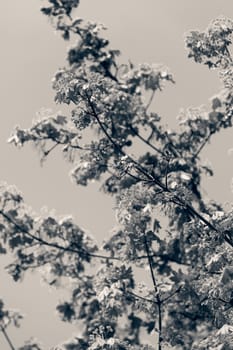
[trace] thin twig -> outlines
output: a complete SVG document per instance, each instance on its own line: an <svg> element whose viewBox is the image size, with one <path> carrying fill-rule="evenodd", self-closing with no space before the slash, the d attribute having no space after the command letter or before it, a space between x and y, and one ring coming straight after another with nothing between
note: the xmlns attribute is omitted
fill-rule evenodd
<svg viewBox="0 0 233 350"><path fill-rule="evenodd" d="M208 142L210 138L213 133L214 132L210 132L208 136L204 139L204 141L194 155L193 154L192 160L195 160L197 158L201 151L207 143Z"/></svg>
<svg viewBox="0 0 233 350"><path fill-rule="evenodd" d="M148 138L147 137L147 141L150 142L152 139L154 134L154 130L151 126L151 130L152 129L150 134Z"/></svg>
<svg viewBox="0 0 233 350"><path fill-rule="evenodd" d="M4 336L8 344L11 349L12 350L16 350L9 337L7 333L5 328L1 326L1 327L0 329Z"/></svg>
<svg viewBox="0 0 233 350"><path fill-rule="evenodd" d="M158 306L158 333L159 331L158 340L158 350L162 350L162 343L161 345L162 339L162 307L161 309L162 304L159 291L155 277L153 269L153 259L150 254L149 247L147 240L146 234L144 232L144 238L146 253L147 254L150 271L151 276L155 293L157 306Z"/></svg>
<svg viewBox="0 0 233 350"><path fill-rule="evenodd" d="M140 182L145 181L145 180L138 177L126 170L125 173L134 179L138 182Z"/></svg>
<svg viewBox="0 0 233 350"><path fill-rule="evenodd" d="M166 167L165 172L165 185L168 190L168 176L169 162L170 159L168 158Z"/></svg>
<svg viewBox="0 0 233 350"><path fill-rule="evenodd" d="M53 151L59 144L57 141L51 148L45 151L44 152L44 157L47 157L51 151Z"/></svg>
<svg viewBox="0 0 233 350"><path fill-rule="evenodd" d="M140 299L144 301L158 305L157 301L146 298L132 292L128 291L125 292L128 294L129 294L138 299Z"/></svg>
<svg viewBox="0 0 233 350"><path fill-rule="evenodd" d="M133 128L130 124L129 126L131 131L142 141L154 150L163 156L163 157L167 159L167 157L165 153L153 145L149 140L149 139L150 138L146 139L137 132L135 128Z"/></svg>
<svg viewBox="0 0 233 350"><path fill-rule="evenodd" d="M161 300L161 303L163 303L168 300L172 298L175 294L179 293L182 287L181 285L178 289L165 298Z"/></svg>
<svg viewBox="0 0 233 350"><path fill-rule="evenodd" d="M146 112L147 111L151 104L153 100L155 93L155 91L157 90L153 89L151 95L145 108Z"/></svg>
<svg viewBox="0 0 233 350"><path fill-rule="evenodd" d="M166 130L165 135L167 138L171 147L172 147L172 152L175 157L181 157L181 154L177 149L173 142L173 141L169 135L167 131Z"/></svg>

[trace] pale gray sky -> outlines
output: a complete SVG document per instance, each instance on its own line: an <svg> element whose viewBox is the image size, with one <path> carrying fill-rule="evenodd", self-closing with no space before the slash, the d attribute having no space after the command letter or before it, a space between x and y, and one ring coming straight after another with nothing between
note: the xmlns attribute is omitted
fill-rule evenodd
<svg viewBox="0 0 233 350"><path fill-rule="evenodd" d="M109 231L114 221L113 205L110 199L97 192L98 186L93 184L87 189L79 188L72 184L68 176L69 166L62 158L58 152L54 153L41 169L36 152L28 146L19 151L5 142L15 124L27 128L42 107L63 110L60 106L54 106L51 82L54 72L65 64L66 44L54 31L39 10L42 1L28 0L21 1L13 0L0 2L0 25L1 45L0 68L1 110L0 147L1 180L14 184L23 192L26 201L36 212L45 205L50 209L55 209L58 214L73 214L80 225L99 237L104 237ZM153 108L162 114L166 123L172 126L176 125L176 117L181 107L196 106L208 103L210 97L220 90L216 72L210 72L207 68L188 60L184 46L184 32L197 28L204 29L210 21L220 15L233 16L233 4L231 0L144 0L82 0L77 16L104 23L109 29L106 33L111 40L111 46L122 51L124 59L138 63L147 62L163 63L172 70L177 85L167 87L162 94L157 95ZM47 291L47 287L41 287L38 276L27 276L24 282L20 285L13 283L5 273L1 271L0 293L9 307L18 308L26 315L20 330L9 329L14 344L18 346L26 339L33 335L37 337L48 347L68 337L75 328L57 321L54 315L54 311L58 295ZM203 184L208 196L223 202L232 200L233 196L230 190L230 182L233 175L233 156L228 155L227 150L233 147L232 130L228 130L215 138L203 156L210 160L216 172L215 179L206 179ZM5 341L0 335L0 349L7 349ZM2 265L8 260L0 257Z"/></svg>

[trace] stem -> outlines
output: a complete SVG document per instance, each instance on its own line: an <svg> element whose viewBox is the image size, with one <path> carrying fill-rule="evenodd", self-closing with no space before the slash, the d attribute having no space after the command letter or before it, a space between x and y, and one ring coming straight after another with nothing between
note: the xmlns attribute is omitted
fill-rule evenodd
<svg viewBox="0 0 233 350"><path fill-rule="evenodd" d="M12 350L16 350L11 341L4 327L1 326L1 330L8 344L11 349Z"/></svg>
<svg viewBox="0 0 233 350"><path fill-rule="evenodd" d="M149 265L150 271L151 276L155 293L156 297L156 303L158 306L158 346L158 350L162 350L162 343L161 345L162 339L162 302L160 298L160 294L159 291L155 277L153 269L153 259L150 254L149 247L147 240L146 234L144 232L144 235L145 247Z"/></svg>

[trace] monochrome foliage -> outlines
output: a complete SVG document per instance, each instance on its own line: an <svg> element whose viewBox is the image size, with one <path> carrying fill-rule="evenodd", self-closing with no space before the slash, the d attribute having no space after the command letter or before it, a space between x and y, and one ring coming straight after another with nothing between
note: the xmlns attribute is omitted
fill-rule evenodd
<svg viewBox="0 0 233 350"><path fill-rule="evenodd" d="M116 223L109 237L104 240L102 247L98 247L95 239L78 226L71 217L58 218L48 212L39 216L26 205L21 194L15 187L2 183L0 187L0 253L13 252L14 259L6 268L15 281L21 281L28 270L38 270L49 285L57 288L65 286L69 291L70 297L56 307L62 321L77 324L77 336L58 345L57 349L76 350L162 350L174 349L181 350L229 350L233 348L233 210L225 211L221 204L212 201L206 202L200 187L202 177L206 174L213 177L213 170L201 162L200 153L214 135L232 126L233 104L233 64L230 51L233 29L233 20L220 17L211 22L205 32L191 31L186 37L187 55L198 63L206 64L210 69L218 69L223 89L212 98L211 107L189 108L180 115L179 127L173 131L163 126L161 116L151 110L154 95L169 83L175 84L173 76L165 66L145 63L137 66L131 62L123 64L119 62L120 51L110 48L109 41L102 37L105 26L80 19L73 19L72 12L80 3L76 0L48 0L49 4L41 10L65 40L77 40L67 53L67 66L57 72L52 80L56 103L70 105L70 116L47 112L28 129L16 127L8 141L19 148L30 142L35 145L39 151L41 161L45 162L54 148L60 148L65 157L72 165L70 175L74 184L86 186L92 181L99 181L101 190L115 199ZM18 326L19 315L5 309L1 300L0 311L0 327L11 349L15 349L7 334L7 327L12 321ZM32 338L18 350L42 350L43 346ZM144 284L141 277L146 275L149 282Z"/></svg>

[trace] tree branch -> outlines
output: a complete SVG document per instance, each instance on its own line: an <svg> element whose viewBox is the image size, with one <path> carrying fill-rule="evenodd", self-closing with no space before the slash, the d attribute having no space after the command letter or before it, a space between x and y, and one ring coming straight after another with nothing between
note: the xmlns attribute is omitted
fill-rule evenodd
<svg viewBox="0 0 233 350"><path fill-rule="evenodd" d="M80 253L85 254L93 258L96 258L108 260L113 260L122 261L122 258L118 257L101 255L88 252L84 249L80 250L61 246L55 243L50 243L46 241L39 237L38 237L31 233L29 231L22 227L5 213L1 210L0 211L0 215L2 215L6 220L12 224L21 232L32 238L34 240L42 245L45 245L60 250L78 254ZM148 259L148 255L143 255L145 256L137 256L132 259L132 261L144 259ZM156 254L151 254L150 257L152 258L158 255Z"/></svg>
<svg viewBox="0 0 233 350"><path fill-rule="evenodd" d="M103 259L110 260L121 260L120 258L101 255L92 253L89 252L84 249L75 249L68 247L63 247L56 243L52 243L48 242L37 236L31 233L26 229L22 227L5 213L1 210L0 211L0 215L2 215L6 220L12 224L21 232L25 234L42 245L43 245L61 250L78 254L83 254L90 257Z"/></svg>
<svg viewBox="0 0 233 350"><path fill-rule="evenodd" d="M122 149L113 139L108 133L102 124L100 120L88 95L86 97L92 110L93 116L95 118L101 129L107 138L112 144L117 151L124 156L125 156L135 165L136 169L144 175L149 180L153 183L154 183L159 187L166 193L170 193L172 194L174 193L170 190L161 182L154 176L151 174L134 159L130 156L124 151ZM191 205L187 204L184 200L180 198L176 195L174 195L173 202L178 205L186 208L189 212L191 214L196 217L211 229L216 232L223 237L224 240L232 247L233 247L233 242L232 242L218 229L211 223L195 210ZM172 143L167 133L166 134L168 140ZM172 144L174 151L176 151L176 147Z"/></svg>

